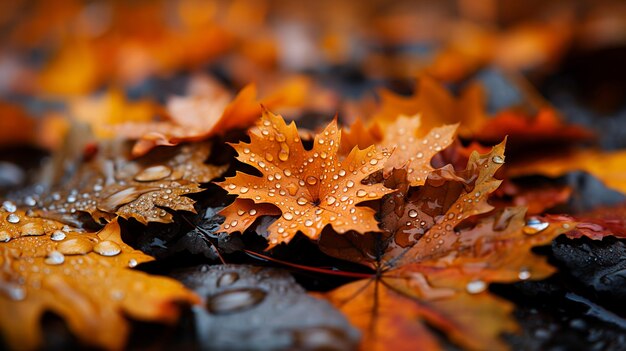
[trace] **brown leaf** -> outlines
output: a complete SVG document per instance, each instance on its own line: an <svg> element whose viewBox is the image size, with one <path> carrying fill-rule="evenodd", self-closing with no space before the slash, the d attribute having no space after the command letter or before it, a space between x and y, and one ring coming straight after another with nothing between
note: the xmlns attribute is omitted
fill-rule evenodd
<svg viewBox="0 0 626 351"><path fill-rule="evenodd" d="M235 177L229 178L219 184L231 194L247 199L253 200L256 204L271 204L279 208L283 215L268 227L270 248L282 242L288 243L299 231L312 239L317 239L326 225L330 224L337 232L344 233L353 229L361 233L378 230L373 209L356 205L365 201L377 199L392 191L381 184L363 185L361 180L382 168L388 156L386 153L377 152L373 146L363 150L356 148L343 160L339 160L338 153L340 141L340 132L335 121L331 122L324 131L315 137L312 150L305 150L300 139L295 124L286 125L284 119L265 110L261 119L250 132L251 143L240 143L233 146L238 153L238 160L253 166L262 173L262 178L238 172ZM238 219L231 216L226 218L226 224Z"/></svg>
<svg viewBox="0 0 626 351"><path fill-rule="evenodd" d="M532 175L541 175L556 178L575 171L583 171L589 173L597 178L601 181L608 187L626 194L626 179L624 176L624 162L626 159L626 151L621 151L605 152L598 150L587 150L575 150L565 154L556 154L543 157L528 159L513 165L507 169L507 174L512 177Z"/></svg>
<svg viewBox="0 0 626 351"><path fill-rule="evenodd" d="M322 250L332 255L370 266L378 272L369 280L361 280L341 287L325 295L364 333L363 350L383 350L392 347L402 350L418 344L423 350L439 350L443 347L427 326L437 329L459 346L470 349L506 349L506 344L499 338L502 333L516 331L516 325L511 315L512 304L489 294L487 288L490 282L510 282L529 279L541 279L554 272L545 260L532 253L531 247L545 244L558 235L574 228L574 222L549 223L540 219L525 220L525 210L521 208L509 208L484 216L493 209L487 202L488 197L501 183L492 177L504 161L504 142L487 154L472 153L466 171L456 172L449 167L432 172L423 188L410 189L401 180L406 173L396 173L394 180L399 191L384 198L380 214L386 235L368 237L365 243L355 236L322 237L320 244ZM347 251L337 250L336 242Z"/></svg>
<svg viewBox="0 0 626 351"><path fill-rule="evenodd" d="M261 103L268 108L276 108L296 106L302 103L308 87L308 80L299 77L287 81L275 91L271 93L262 99L257 99L257 88L251 84L243 88L232 100L229 93L215 82L204 82L205 88L191 96L170 98L168 105L170 120L144 123L125 123L114 128L117 132L131 139L138 139L132 154L139 157L158 145L171 146L187 141L196 141L203 140L216 135L221 135L233 129L243 129L252 125L261 114Z"/></svg>
<svg viewBox="0 0 626 351"><path fill-rule="evenodd" d="M177 211L181 210L195 212L192 199L185 196L202 191L199 183L205 183L218 176L225 170L226 166L214 166L203 163L210 154L211 144L199 143L155 152L135 160L123 156L127 149L102 150L94 160L84 162L67 182L58 187L55 192L38 200L38 206L45 216L58 218L71 217L79 212L87 212L97 221L101 219L110 219L117 215L126 218L134 218L143 223L152 222L170 222L173 216L165 209Z"/></svg>
<svg viewBox="0 0 626 351"><path fill-rule="evenodd" d="M1 228L19 227L18 236L12 235L10 240L0 242L0 286L2 290L0 296L0 329L9 346L15 349L35 349L42 345L41 318L45 312L53 312L65 320L71 332L84 344L107 349L120 349L124 347L129 330L128 317L138 320L167 323L174 322L178 316L177 302L197 303L199 298L176 281L166 278L150 276L145 273L128 269L153 258L124 244L121 239L119 225L115 219L98 233L87 233L65 227L54 221L28 217L22 211L11 214L19 218L19 223L13 223L5 218L1 219ZM24 226L31 226L30 230L24 230Z"/></svg>

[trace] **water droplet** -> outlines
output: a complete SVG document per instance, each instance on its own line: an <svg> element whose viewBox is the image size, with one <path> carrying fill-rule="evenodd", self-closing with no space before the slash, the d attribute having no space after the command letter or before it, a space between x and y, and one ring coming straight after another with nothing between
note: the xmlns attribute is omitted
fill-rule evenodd
<svg viewBox="0 0 626 351"><path fill-rule="evenodd" d="M16 224L20 222L20 217L12 213L6 217L7 222L14 224Z"/></svg>
<svg viewBox="0 0 626 351"><path fill-rule="evenodd" d="M26 298L26 293L25 289L20 286L16 284L7 283L2 286L0 286L0 292L4 293L7 297L14 301L22 301Z"/></svg>
<svg viewBox="0 0 626 351"><path fill-rule="evenodd" d="M536 234L548 228L549 224L550 223L539 221L541 220L534 218L532 218L527 221L526 225L523 229L524 234L532 235Z"/></svg>
<svg viewBox="0 0 626 351"><path fill-rule="evenodd" d="M94 246L93 251L103 256L115 256L121 253L121 247L116 243L115 242L106 240L106 241L99 242L99 243Z"/></svg>
<svg viewBox="0 0 626 351"><path fill-rule="evenodd" d="M297 204L302 206L307 204L308 203L307 199L303 197L299 197L297 200Z"/></svg>
<svg viewBox="0 0 626 351"><path fill-rule="evenodd" d="M249 213L250 216L253 216L257 214L257 210L255 209L250 209L248 213Z"/></svg>
<svg viewBox="0 0 626 351"><path fill-rule="evenodd" d="M408 214L410 218L416 218L418 216L418 212L416 210L412 209L410 210L409 210Z"/></svg>
<svg viewBox="0 0 626 351"><path fill-rule="evenodd" d="M20 231L22 236L37 236L44 235L45 231L42 225L36 223L30 222L32 223L27 223L20 227Z"/></svg>
<svg viewBox="0 0 626 351"><path fill-rule="evenodd" d="M92 251L93 247L93 243L89 239L81 237L77 237L79 238L74 238L63 241L58 244L56 248L58 251L66 255L79 255L86 254Z"/></svg>
<svg viewBox="0 0 626 351"><path fill-rule="evenodd" d="M474 280L467 283L466 287L466 291L471 294L477 294L482 292L486 290L487 289L487 285L484 281L480 280Z"/></svg>
<svg viewBox="0 0 626 351"><path fill-rule="evenodd" d="M281 149L279 152L278 156L279 160L283 161L283 162L288 160L289 158L289 153L288 149Z"/></svg>
<svg viewBox="0 0 626 351"><path fill-rule="evenodd" d="M248 192L249 190L249 188L247 187L241 187L240 189L240 193L244 194Z"/></svg>
<svg viewBox="0 0 626 351"><path fill-rule="evenodd" d="M133 268L137 266L138 264L137 260L135 259L130 259L128 263L128 267Z"/></svg>
<svg viewBox="0 0 626 351"><path fill-rule="evenodd" d="M521 280L526 280L530 278L531 276L531 275L530 271L526 269L522 269L518 274L518 278Z"/></svg>
<svg viewBox="0 0 626 351"><path fill-rule="evenodd" d="M266 292L257 288L243 288L226 291L216 294L208 298L207 303L207 308L210 313L217 314L226 314L246 310L255 306L262 302L266 296Z"/></svg>
<svg viewBox="0 0 626 351"><path fill-rule="evenodd" d="M311 227L313 225L313 221L311 220L306 220L304 223L305 226L307 227Z"/></svg>
<svg viewBox="0 0 626 351"><path fill-rule="evenodd" d="M155 165L157 166L152 166L144 169L135 175L134 180L140 182L148 182L160 180L165 178L171 175L172 169L164 165Z"/></svg>
<svg viewBox="0 0 626 351"><path fill-rule="evenodd" d="M316 177L312 176L308 176L306 179L306 182L310 185L315 185L317 182L318 181Z"/></svg>
<svg viewBox="0 0 626 351"><path fill-rule="evenodd" d="M36 205L37 203L37 201L31 196L26 196L24 200L24 204L31 207Z"/></svg>
<svg viewBox="0 0 626 351"><path fill-rule="evenodd" d="M359 197L365 197L367 195L367 191L366 191L362 189L358 190L356 194L358 198Z"/></svg>
<svg viewBox="0 0 626 351"><path fill-rule="evenodd" d="M1 231L0 232L0 242L7 242L11 240L11 236L9 232L5 230Z"/></svg>
<svg viewBox="0 0 626 351"><path fill-rule="evenodd" d="M375 159L371 159L369 163L372 165L376 165L378 162L379 161Z"/></svg>
<svg viewBox="0 0 626 351"><path fill-rule="evenodd" d="M272 154L270 153L266 153L265 157L268 162L272 162L274 158Z"/></svg>
<svg viewBox="0 0 626 351"><path fill-rule="evenodd" d="M7 212L12 213L16 211L17 209L17 207L13 202L9 201L4 201L2 205L2 208Z"/></svg>
<svg viewBox="0 0 626 351"><path fill-rule="evenodd" d="M53 265L59 265L65 262L65 257L61 252L57 251L51 251L47 256L44 261L46 264Z"/></svg>
<svg viewBox="0 0 626 351"><path fill-rule="evenodd" d="M238 280L239 280L239 274L235 272L227 272L218 278L216 285L219 287L229 286L233 284Z"/></svg>
<svg viewBox="0 0 626 351"><path fill-rule="evenodd" d="M161 189L157 187L143 188L129 187L111 195L106 198L99 203L97 208L110 213L117 211L116 210L120 207L136 200L142 195L146 193Z"/></svg>
<svg viewBox="0 0 626 351"><path fill-rule="evenodd" d="M283 215L283 218L287 220L292 220L293 218L293 214L289 212L285 212Z"/></svg>
<svg viewBox="0 0 626 351"><path fill-rule="evenodd" d="M492 157L492 161L497 164L503 164L504 162L504 158L498 155Z"/></svg>
<svg viewBox="0 0 626 351"><path fill-rule="evenodd" d="M50 238L54 241L61 241L65 239L66 237L66 233L60 230L55 230L57 231L54 231Z"/></svg>
<svg viewBox="0 0 626 351"><path fill-rule="evenodd" d="M331 205L336 202L336 198L332 196L328 196L330 197L327 197L326 201L328 205Z"/></svg>

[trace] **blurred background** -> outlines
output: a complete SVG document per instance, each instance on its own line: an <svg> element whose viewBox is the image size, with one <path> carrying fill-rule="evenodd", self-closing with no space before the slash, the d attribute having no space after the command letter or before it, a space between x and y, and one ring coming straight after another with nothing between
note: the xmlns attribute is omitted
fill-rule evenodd
<svg viewBox="0 0 626 351"><path fill-rule="evenodd" d="M260 96L271 96L282 89L290 89L288 102L276 104L276 110L312 129L337 114L346 125L358 117L371 118L385 91L401 96L416 95L425 76L456 98L474 84L482 86L485 115L493 116L503 111L522 111L532 119L545 106L554 110L561 122L580 124L597 135L594 142L606 149L626 147L626 3L622 1L457 0L441 1L343 1L321 0L313 2L273 0L202 1L198 0L124 1L36 1L16 0L0 2L0 190L28 184L31 174L47 156L63 148L69 131L82 125L93 140L130 136L108 126L130 122L181 120L174 98L202 95L215 101L230 100L249 83L255 83ZM194 124L193 116L182 108L188 124Z"/></svg>

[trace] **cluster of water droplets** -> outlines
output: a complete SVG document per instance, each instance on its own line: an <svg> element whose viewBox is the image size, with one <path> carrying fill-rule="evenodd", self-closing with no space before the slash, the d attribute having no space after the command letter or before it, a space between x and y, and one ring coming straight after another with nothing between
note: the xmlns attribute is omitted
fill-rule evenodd
<svg viewBox="0 0 626 351"><path fill-rule="evenodd" d="M285 122L265 119L257 127L255 133L263 136L256 144L254 137L251 144L243 144L239 146L241 160L254 166L263 172L263 179L258 180L245 175L227 179L222 186L231 193L260 202L269 202L279 207L282 213L281 220L272 225L277 234L269 240L273 244L289 239L299 230L312 237L318 235L322 228L329 223L340 226L350 223L364 224L362 217L354 207L357 203L382 196L376 187L359 184L361 179L381 168L389 154L377 152L372 148L365 151L358 151L347 158L356 162L350 162L344 167L337 157L339 134L338 128L334 124L315 137L313 150L305 151L300 143L300 139L294 131L281 131L286 127L276 124ZM239 224L241 219L227 218L224 229L234 228L233 222ZM297 148L299 155L289 155L292 148ZM291 141L286 139L290 133L296 134ZM260 145L263 139L270 141L269 145ZM242 218L248 216L247 212L238 214ZM299 145L293 147L293 142Z"/></svg>

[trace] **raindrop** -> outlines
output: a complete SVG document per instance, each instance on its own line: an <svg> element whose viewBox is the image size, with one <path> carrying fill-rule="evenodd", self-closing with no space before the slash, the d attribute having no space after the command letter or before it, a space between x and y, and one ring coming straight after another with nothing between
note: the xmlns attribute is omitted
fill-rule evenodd
<svg viewBox="0 0 626 351"><path fill-rule="evenodd" d="M523 229L524 234L532 235L536 234L548 228L549 224L550 223L539 221L541 220L534 218L532 218L527 221L526 225Z"/></svg>
<svg viewBox="0 0 626 351"><path fill-rule="evenodd" d="M11 236L9 232L7 231L0 231L0 242L7 242L11 240Z"/></svg>
<svg viewBox="0 0 626 351"><path fill-rule="evenodd" d="M137 266L138 264L137 260L135 259L130 259L128 263L128 267L133 268Z"/></svg>
<svg viewBox="0 0 626 351"><path fill-rule="evenodd" d="M293 214L289 212L287 212L283 214L283 217L287 220L292 220L293 218Z"/></svg>
<svg viewBox="0 0 626 351"><path fill-rule="evenodd" d="M6 219L9 223L16 224L20 222L20 217L12 213L6 217Z"/></svg>
<svg viewBox="0 0 626 351"><path fill-rule="evenodd" d="M47 264L52 265L59 265L65 262L65 257L61 252L57 251L51 251L47 256L45 260L43 261Z"/></svg>
<svg viewBox="0 0 626 351"><path fill-rule="evenodd" d="M526 269L522 269L518 274L518 278L521 280L526 280L530 278L531 276L531 275L530 271Z"/></svg>
<svg viewBox="0 0 626 351"><path fill-rule="evenodd" d="M252 210L248 210L250 211L248 212L250 216L253 216L257 214L257 210L255 209L250 209Z"/></svg>
<svg viewBox="0 0 626 351"><path fill-rule="evenodd" d="M9 201L4 201L2 205L2 208L7 212L12 213L16 211L17 209L17 207L13 202Z"/></svg>
<svg viewBox="0 0 626 351"><path fill-rule="evenodd" d="M311 220L306 220L304 223L305 226L307 227L311 227L313 225L313 221Z"/></svg>
<svg viewBox="0 0 626 351"><path fill-rule="evenodd" d="M471 294L477 294L482 292L486 290L487 286L487 285L484 281L480 280L474 280L467 283L466 287L466 291Z"/></svg>
<svg viewBox="0 0 626 351"><path fill-rule="evenodd" d="M307 204L308 200L303 197L299 197L297 200L297 204L299 205L303 205Z"/></svg>
<svg viewBox="0 0 626 351"><path fill-rule="evenodd" d="M35 206L37 203L35 199L31 196L26 196L24 200L25 205L30 206Z"/></svg>
<svg viewBox="0 0 626 351"><path fill-rule="evenodd" d="M327 204L330 205L331 205L336 202L336 198L332 196L329 196L326 201L327 201Z"/></svg>
<svg viewBox="0 0 626 351"><path fill-rule="evenodd" d="M227 272L218 278L216 285L219 287L229 286L235 283L239 278L239 274L235 272Z"/></svg>
<svg viewBox="0 0 626 351"><path fill-rule="evenodd" d="M226 314L246 310L255 306L262 302L266 296L266 292L257 288L243 288L226 291L216 294L208 298L207 303L207 308L210 313L217 314Z"/></svg>
<svg viewBox="0 0 626 351"><path fill-rule="evenodd" d="M141 182L148 182L160 180L165 178L171 175L172 169L164 165L157 165L146 168L135 175L134 180Z"/></svg>
<svg viewBox="0 0 626 351"><path fill-rule="evenodd" d="M99 243L94 246L93 251L103 256L115 256L121 253L121 247L116 243L115 242L106 240L106 241L99 242Z"/></svg>
<svg viewBox="0 0 626 351"><path fill-rule="evenodd" d="M66 255L80 255L89 253L93 248L93 243L89 240L83 237L74 238L70 239L60 242L57 246L57 250L62 253Z"/></svg>
<svg viewBox="0 0 626 351"><path fill-rule="evenodd" d="M241 187L240 189L240 193L244 194L248 192L249 190L249 188L245 187Z"/></svg>
<svg viewBox="0 0 626 351"><path fill-rule="evenodd" d="M503 164L504 162L504 158L498 155L492 157L492 161L497 164Z"/></svg>
<svg viewBox="0 0 626 351"><path fill-rule="evenodd" d="M14 301L21 301L25 299L26 295L26 290L21 287L15 284L9 284L11 283L7 284L3 285L5 286L0 286L0 292L2 292L9 298Z"/></svg>
<svg viewBox="0 0 626 351"><path fill-rule="evenodd" d="M416 218L418 216L418 212L416 210L412 209L408 212L409 217L414 218Z"/></svg>
<svg viewBox="0 0 626 351"><path fill-rule="evenodd" d="M358 198L359 197L365 197L367 195L367 191L366 191L362 189L358 190L356 194Z"/></svg>
<svg viewBox="0 0 626 351"><path fill-rule="evenodd" d="M66 237L66 233L60 230L55 230L57 231L54 231L50 238L54 241L61 241L65 239Z"/></svg>
<svg viewBox="0 0 626 351"><path fill-rule="evenodd" d="M315 185L317 182L318 181L316 177L312 176L310 176L306 178L306 182L310 185Z"/></svg>

